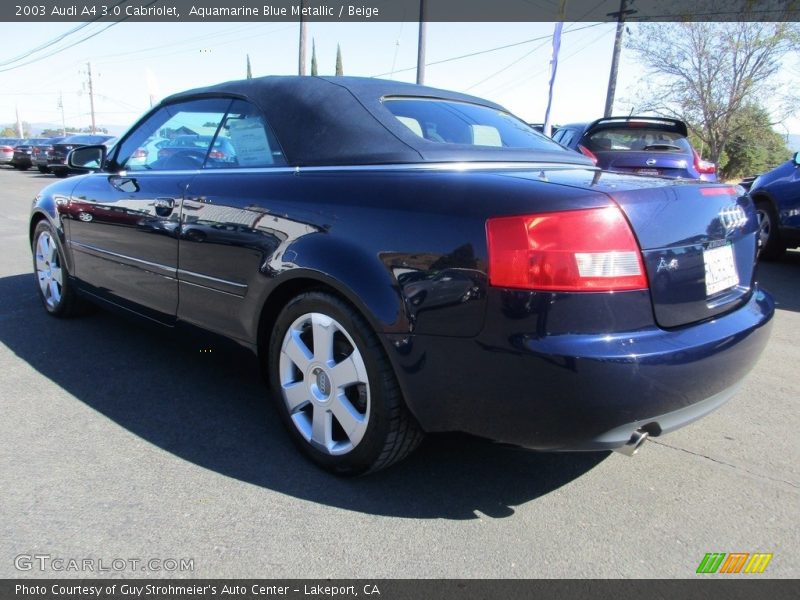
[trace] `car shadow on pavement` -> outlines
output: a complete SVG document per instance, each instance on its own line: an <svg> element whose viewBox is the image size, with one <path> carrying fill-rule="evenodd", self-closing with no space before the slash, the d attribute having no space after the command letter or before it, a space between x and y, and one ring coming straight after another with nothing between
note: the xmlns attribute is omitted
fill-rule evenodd
<svg viewBox="0 0 800 600"><path fill-rule="evenodd" d="M479 513L496 518L511 516L516 507L548 493L576 479L603 461L609 453L547 454L509 447L462 435L431 435L412 456L387 470L361 478L343 479L327 474L309 463L294 447L268 397L268 391L259 374L256 359L243 348L206 346L200 338L186 337L102 311L76 319L56 319L44 314L30 274L0 278L0 342L44 377L127 430L178 457L221 474L302 499L370 514L420 518L474 519Z"/></svg>
<svg viewBox="0 0 800 600"><path fill-rule="evenodd" d="M760 284L774 296L778 310L800 312L800 250L787 251L781 259L774 261L759 261L757 277Z"/></svg>

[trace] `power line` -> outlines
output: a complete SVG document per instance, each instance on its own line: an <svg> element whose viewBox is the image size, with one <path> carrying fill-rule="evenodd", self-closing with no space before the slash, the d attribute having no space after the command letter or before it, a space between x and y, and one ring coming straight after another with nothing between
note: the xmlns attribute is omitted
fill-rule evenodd
<svg viewBox="0 0 800 600"><path fill-rule="evenodd" d="M197 48L186 48L166 53L162 52L152 56L136 56L137 51L133 51L129 53L122 53L130 55L130 58L125 58L114 60L102 60L107 57L101 57L97 64L102 65L115 65L121 63L136 61L152 58L161 58L183 54L197 51ZM296 28L297 24L292 24L275 29L256 33L255 35L242 37L240 36L230 40L221 41L214 44L215 47L231 44L251 39L261 38L265 35ZM193 39L205 39L202 35ZM183 43L190 43L192 39L188 39ZM147 50L141 50L142 53Z"/></svg>
<svg viewBox="0 0 800 600"><path fill-rule="evenodd" d="M549 40L545 39L543 43L535 47L531 50L518 58L499 70L482 79L474 84L466 88L464 91L468 91L476 87L502 73L509 69L540 49L546 46Z"/></svg>
<svg viewBox="0 0 800 600"><path fill-rule="evenodd" d="M89 20L47 42L44 43L16 57L0 62L0 67L9 65L29 57L38 52L56 44L71 35L93 24L99 20L102 16L98 16L93 19ZM121 0L114 6L119 6L127 2L129 0Z"/></svg>
<svg viewBox="0 0 800 600"><path fill-rule="evenodd" d="M508 91L516 88L546 72L549 67L534 72L527 77L502 84L488 91L487 94L491 94ZM603 31L603 32L582 46L560 59L562 64L572 58L610 33L610 31ZM607 23L597 23L597 25L603 25Z"/></svg>
<svg viewBox="0 0 800 600"><path fill-rule="evenodd" d="M2 69L0 69L0 73L14 70L51 57L59 53L82 43L104 32L108 29L118 24L120 22L112 22L104 28L89 35L67 46L57 49L50 53L30 60L26 62Z"/></svg>
<svg viewBox="0 0 800 600"><path fill-rule="evenodd" d="M539 41L551 39L551 34L541 36L513 43L491 48L477 51L471 53L430 62L426 62L426 66L432 66L442 64L493 52L505 49L519 46ZM589 25L563 32L566 33L571 33L594 27L603 23L594 23ZM397 73L416 70L416 66L407 68L396 70L393 73ZM370 76L374 78L392 74L389 72Z"/></svg>
<svg viewBox="0 0 800 600"><path fill-rule="evenodd" d="M114 21L105 27L66 46L54 50L48 54L34 58L26 62L2 69L0 69L0 73L14 70L53 56L57 54L91 39L111 28L129 19L131 16L126 16L118 21ZM153 0L141 8L146 8L159 2L162 0ZM119 6L129 0L120 0L116 6Z"/></svg>

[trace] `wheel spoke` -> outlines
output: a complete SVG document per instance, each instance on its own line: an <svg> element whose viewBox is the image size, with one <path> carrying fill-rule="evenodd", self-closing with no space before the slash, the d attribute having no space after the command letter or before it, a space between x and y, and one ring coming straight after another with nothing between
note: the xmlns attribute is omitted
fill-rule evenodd
<svg viewBox="0 0 800 600"><path fill-rule="evenodd" d="M341 426L350 441L353 445L357 444L363 436L366 429L366 418L356 410L344 394L345 393L341 392L332 399L331 409L333 414Z"/></svg>
<svg viewBox="0 0 800 600"><path fill-rule="evenodd" d="M310 400L307 387L303 381L283 385L284 398L286 403L287 408L290 414L294 414L308 404Z"/></svg>
<svg viewBox="0 0 800 600"><path fill-rule="evenodd" d="M48 237L48 250L49 254L48 256L48 260L51 266L59 264L58 250L56 244L52 239Z"/></svg>
<svg viewBox="0 0 800 600"><path fill-rule="evenodd" d="M47 265L44 258L38 250L35 257L37 272L41 273L47 270Z"/></svg>
<svg viewBox="0 0 800 600"><path fill-rule="evenodd" d="M348 357L333 367L330 371L333 388L342 388L357 383L365 383L366 377L361 375L361 371L355 360L355 352Z"/></svg>
<svg viewBox="0 0 800 600"><path fill-rule="evenodd" d="M55 305L60 301L60 289L58 283L54 280L50 279L50 299L52 300L52 304Z"/></svg>
<svg viewBox="0 0 800 600"><path fill-rule="evenodd" d="M282 351L296 366L301 372L305 373L308 369L313 358L313 354L307 347L300 337L300 332L293 330L286 337Z"/></svg>
<svg viewBox="0 0 800 600"><path fill-rule="evenodd" d="M332 436L332 414L327 410L321 407L315 406L313 411L312 426L312 442L320 446L329 451L333 445Z"/></svg>
<svg viewBox="0 0 800 600"><path fill-rule="evenodd" d="M59 267L51 265L51 277L60 285L58 286L63 286L62 273L62 269Z"/></svg>
<svg viewBox="0 0 800 600"><path fill-rule="evenodd" d="M38 247L39 251L38 254L45 260L49 260L49 236L43 233L39 238Z"/></svg>
<svg viewBox="0 0 800 600"><path fill-rule="evenodd" d="M46 299L49 289L50 279L45 272L37 272L37 275L41 291L43 295Z"/></svg>
<svg viewBox="0 0 800 600"><path fill-rule="evenodd" d="M325 364L330 364L333 360L333 341L336 330L333 320L326 316L315 312L312 316L312 323L314 354L314 359Z"/></svg>

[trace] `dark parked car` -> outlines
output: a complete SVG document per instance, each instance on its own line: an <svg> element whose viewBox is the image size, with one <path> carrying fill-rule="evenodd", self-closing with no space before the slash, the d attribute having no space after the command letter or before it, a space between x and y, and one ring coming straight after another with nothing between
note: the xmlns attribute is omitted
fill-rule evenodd
<svg viewBox="0 0 800 600"><path fill-rule="evenodd" d="M712 182L716 181L716 167L713 163L703 160L689 142L686 123L678 120L658 117L631 116L602 118L589 123L577 123L560 126L552 138L564 146L580 152L591 158L602 169L611 171L663 177L697 179Z"/></svg>
<svg viewBox="0 0 800 600"><path fill-rule="evenodd" d="M74 315L83 299L142 315L167 326L199 327L230 338L256 352L266 372L277 409L295 442L313 461L337 473L356 474L385 467L411 452L425 432L460 431L541 450L620 450L632 454L648 436L658 436L696 420L729 400L766 345L775 303L754 279L758 227L753 202L736 187L607 173L534 131L497 104L458 93L384 80L341 77L272 77L220 84L171 96L144 116L109 152L102 146L80 148L69 156L74 169L96 164L95 173L47 187L35 200L29 226L38 289L46 312L59 317ZM212 159L213 141L145 165L129 159L156 133L190 129L200 123L217 123L217 137L235 148L236 164ZM73 215L71 201L145 215L138 225Z"/></svg>
<svg viewBox="0 0 800 600"><path fill-rule="evenodd" d="M24 140L16 138L0 138L0 165L5 164L11 164L14 154L14 148Z"/></svg>
<svg viewBox="0 0 800 600"><path fill-rule="evenodd" d="M33 138L24 140L15 146L11 163L14 168L20 170L26 170L33 166L33 148L37 145L47 142L48 138Z"/></svg>
<svg viewBox="0 0 800 600"><path fill-rule="evenodd" d="M214 136L194 135L183 135L176 137L160 147L157 152L157 160L165 160L179 153L184 156L192 156L192 153L202 159L206 158L205 154L208 150L208 158L215 163L235 163L235 151L232 144L227 138L219 136L215 140ZM213 139L213 145L208 149Z"/></svg>
<svg viewBox="0 0 800 600"><path fill-rule="evenodd" d="M67 134L69 135L50 138L40 144L33 145L32 150L32 161L34 166L36 166L39 172L44 174L51 172L47 165L53 150L53 145L58 143L67 137L79 134Z"/></svg>
<svg viewBox="0 0 800 600"><path fill-rule="evenodd" d="M750 194L756 207L760 228L760 256L766 259L773 259L781 257L786 249L800 246L800 153L795 153L792 159L772 170L757 177L750 188Z"/></svg>
<svg viewBox="0 0 800 600"><path fill-rule="evenodd" d="M47 168L56 176L62 178L75 173L86 172L86 170L76 169L72 169L68 166L66 161L68 153L72 150L79 147L106 143L113 138L108 135L101 135L80 134L67 137L57 143L53 144L47 162Z"/></svg>

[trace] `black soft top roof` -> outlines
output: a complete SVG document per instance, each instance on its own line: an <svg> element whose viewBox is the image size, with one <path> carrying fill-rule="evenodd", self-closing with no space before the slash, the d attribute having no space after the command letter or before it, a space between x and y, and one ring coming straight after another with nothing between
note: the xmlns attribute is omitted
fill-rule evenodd
<svg viewBox="0 0 800 600"><path fill-rule="evenodd" d="M379 79L352 77L271 76L228 82L175 94L163 100L162 105L192 98L222 95L246 99L262 110L279 141L289 164L293 166L308 166L412 163L416 162L487 161L537 161L582 164L591 164L582 155L561 149L554 143L552 151L511 148L500 148L433 142L419 137L394 117L382 104L382 98L403 96L445 99L479 104L499 110L506 110L497 104L472 96L425 86Z"/></svg>

